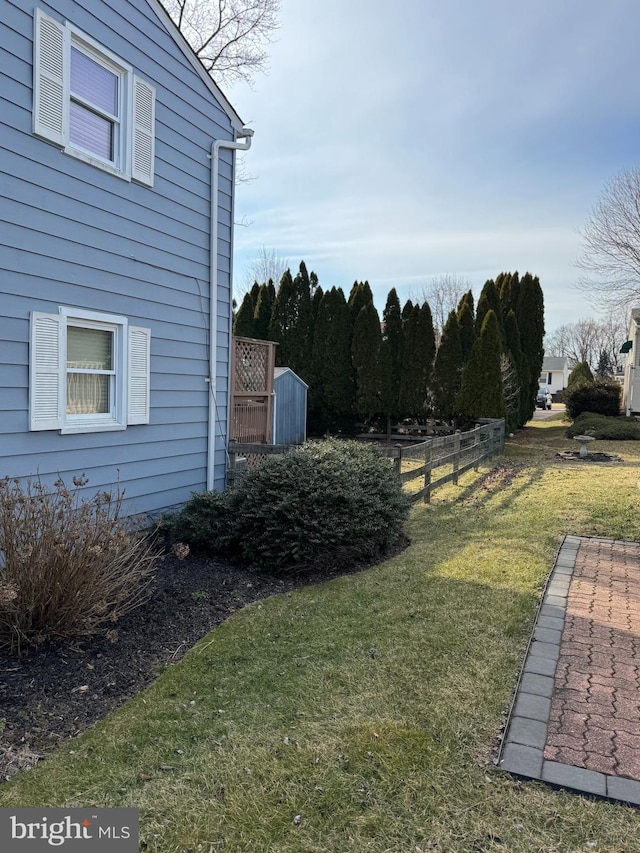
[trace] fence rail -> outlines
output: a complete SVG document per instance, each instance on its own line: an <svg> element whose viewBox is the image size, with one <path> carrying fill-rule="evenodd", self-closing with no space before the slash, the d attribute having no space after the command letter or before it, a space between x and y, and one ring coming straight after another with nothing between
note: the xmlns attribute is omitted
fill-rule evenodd
<svg viewBox="0 0 640 853"><path fill-rule="evenodd" d="M378 448L381 454L394 460L394 465L403 485L421 478L421 487L411 491L411 499L416 501L422 498L427 503L433 491L449 482L457 483L460 476L473 468L477 470L481 461L492 457L504 449L505 429L504 420L482 419L473 430L424 440L414 445L382 446ZM294 445L267 445L229 441L229 454L228 482L231 487L235 480L243 471L260 463L265 456L285 453L298 448Z"/></svg>

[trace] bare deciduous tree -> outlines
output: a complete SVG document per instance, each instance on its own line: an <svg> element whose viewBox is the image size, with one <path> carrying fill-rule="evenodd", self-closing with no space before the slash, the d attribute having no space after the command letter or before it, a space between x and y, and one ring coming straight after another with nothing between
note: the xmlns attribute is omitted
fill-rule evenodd
<svg viewBox="0 0 640 853"><path fill-rule="evenodd" d="M164 7L191 46L208 72L220 83L228 85L241 80L251 83L255 73L266 71L268 55L265 46L273 41L273 36L279 25L280 0L162 0Z"/></svg>
<svg viewBox="0 0 640 853"><path fill-rule="evenodd" d="M272 280L277 290L280 281L284 273L290 266L289 260L281 256L275 248L268 249L263 246L256 258L245 267L243 279L243 284L242 291L249 291L255 282L259 284L267 283Z"/></svg>
<svg viewBox="0 0 640 853"><path fill-rule="evenodd" d="M621 365L620 346L626 339L626 322L613 312L601 320L585 319L558 327L554 332L545 338L545 355L567 357L572 367L583 361L588 363L593 371L597 368L602 352L606 353L610 364L615 369L619 369Z"/></svg>
<svg viewBox="0 0 640 853"><path fill-rule="evenodd" d="M461 298L471 287L470 282L454 273L449 273L433 278L422 290L422 301L427 301L431 309L436 336L440 336L450 312L455 311Z"/></svg>
<svg viewBox="0 0 640 853"><path fill-rule="evenodd" d="M606 184L600 200L589 216L582 232L584 247L577 264L585 272L578 284L593 304L626 313L631 306L639 304L640 296L640 168L621 172Z"/></svg>

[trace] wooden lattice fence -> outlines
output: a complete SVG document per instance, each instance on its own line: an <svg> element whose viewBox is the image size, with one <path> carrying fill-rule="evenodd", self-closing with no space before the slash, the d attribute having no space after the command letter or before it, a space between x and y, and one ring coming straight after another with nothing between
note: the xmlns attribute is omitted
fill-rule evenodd
<svg viewBox="0 0 640 853"><path fill-rule="evenodd" d="M231 402L230 439L242 442L262 444L270 442L274 392L273 387L276 343L233 336L232 341L231 378Z"/></svg>

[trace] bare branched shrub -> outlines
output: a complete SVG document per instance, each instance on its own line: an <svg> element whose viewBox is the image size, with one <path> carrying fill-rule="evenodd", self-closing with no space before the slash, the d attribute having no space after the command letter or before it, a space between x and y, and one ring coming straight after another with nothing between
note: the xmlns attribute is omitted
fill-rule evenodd
<svg viewBox="0 0 640 853"><path fill-rule="evenodd" d="M71 490L60 478L52 491L38 481L21 482L10 478L0 479L0 647L19 653L24 646L36 646L52 638L95 634L116 621L148 599L153 565L160 551L147 534L129 530L121 516L123 491L100 492L90 499L80 497L80 490L88 481L74 476Z"/></svg>

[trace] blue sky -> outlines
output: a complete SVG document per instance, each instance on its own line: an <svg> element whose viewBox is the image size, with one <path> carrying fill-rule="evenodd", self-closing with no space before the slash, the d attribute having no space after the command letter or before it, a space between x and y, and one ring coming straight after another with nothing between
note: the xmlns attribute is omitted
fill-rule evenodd
<svg viewBox="0 0 640 853"><path fill-rule="evenodd" d="M469 280L476 295L486 280L507 269L538 274L545 296L547 330L596 313L575 286L581 229L606 180L622 169L640 165L639 55L640 5L636 0L402 0L282 0L282 25L270 50L270 74L256 79L253 89L239 84L228 94L242 117L256 132L245 168L256 178L238 187L235 218L248 223L236 229L235 280L241 282L248 264L265 246L297 265L302 258L318 274L322 287L341 286L347 293L354 280L369 280L380 311L390 287L396 287L401 300L419 295L423 286L436 276L453 273Z"/></svg>

